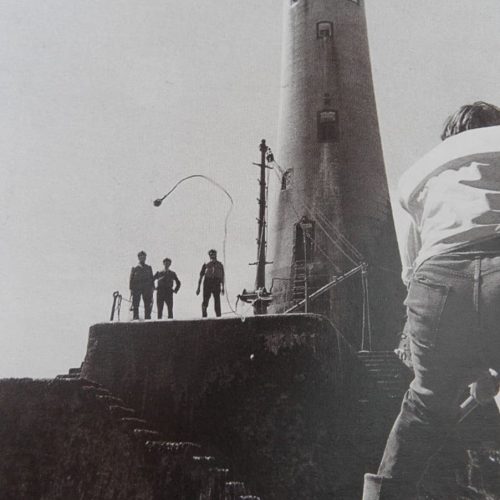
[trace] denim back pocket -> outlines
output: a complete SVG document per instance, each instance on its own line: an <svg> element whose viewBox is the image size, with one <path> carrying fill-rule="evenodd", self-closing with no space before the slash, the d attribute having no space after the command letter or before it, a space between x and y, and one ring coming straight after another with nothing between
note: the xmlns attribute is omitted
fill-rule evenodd
<svg viewBox="0 0 500 500"><path fill-rule="evenodd" d="M449 287L445 285L437 284L424 277L415 276L411 282L406 301L408 319L405 329L412 337L416 342L424 346L433 347L436 341L441 318L449 291Z"/></svg>

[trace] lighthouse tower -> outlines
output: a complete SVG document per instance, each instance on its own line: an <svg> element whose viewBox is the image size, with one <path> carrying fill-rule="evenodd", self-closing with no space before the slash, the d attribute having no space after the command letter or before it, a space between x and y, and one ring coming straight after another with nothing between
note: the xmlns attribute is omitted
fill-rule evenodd
<svg viewBox="0 0 500 500"><path fill-rule="evenodd" d="M297 304L296 312L315 312L327 315L353 344L363 348L379 348L392 346L401 321L399 260L385 172L374 96L365 17L364 0L284 0L284 20L281 94L278 147L275 158L281 181L271 201L275 208L270 223L272 266L268 279L273 281L273 312L285 312ZM314 296L314 292L326 288L323 293Z"/></svg>

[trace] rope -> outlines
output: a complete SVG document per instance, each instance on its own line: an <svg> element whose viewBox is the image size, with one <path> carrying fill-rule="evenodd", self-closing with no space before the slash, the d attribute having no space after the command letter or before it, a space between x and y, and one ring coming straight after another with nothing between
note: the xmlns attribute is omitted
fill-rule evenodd
<svg viewBox="0 0 500 500"><path fill-rule="evenodd" d="M336 263L332 260L324 249L315 241L314 241L312 237L306 233L306 238L313 243L328 261L334 268L336 272L341 272L340 268L336 265ZM298 220L300 220L301 216L299 214L293 201L291 201L290 204ZM334 241L332 243L336 244Z"/></svg>
<svg viewBox="0 0 500 500"><path fill-rule="evenodd" d="M318 216L323 219L323 223L324 223L334 230L338 238L352 253L357 260L362 260L362 256L350 241L341 233L339 229L330 222L318 208L314 210L304 203L304 207L309 214L313 216L321 230L323 231L326 236L332 243L352 264L356 265L360 264L349 255L321 224L318 219ZM276 166L278 171L284 176L285 170L274 160L273 162ZM295 214L300 219L298 212L292 200L290 203ZM325 257L327 257L325 253Z"/></svg>
<svg viewBox="0 0 500 500"><path fill-rule="evenodd" d="M369 311L369 291L368 286L367 271L366 267L363 267L361 275L362 284L363 302L363 312L362 335L361 350L366 350L371 351L372 347L372 336L371 323ZM366 349L366 340L368 340L368 349Z"/></svg>
<svg viewBox="0 0 500 500"><path fill-rule="evenodd" d="M228 198L230 202L230 207L226 214L224 224L224 235L222 247L223 249L223 260L224 270L226 267L226 245L228 234L228 221L231 213L234 207L234 201L230 193L220 184L210 177L202 174L192 174L181 179L161 198L154 201L154 205L158 207L166 198L176 190L179 185L188 180L194 178L201 178L207 181L222 191ZM243 321L245 321L246 317L239 314L232 306L229 300L228 288L225 280L224 286L225 290L224 294L229 308L232 313L237 316Z"/></svg>
<svg viewBox="0 0 500 500"><path fill-rule="evenodd" d="M363 256L357 249L349 240L348 238L344 236L340 230L328 219L320 209L316 208L313 212L314 213L323 220L324 224L334 231L339 238L349 249L352 253L354 257L355 257L359 260L363 260Z"/></svg>
<svg viewBox="0 0 500 500"><path fill-rule="evenodd" d="M359 256L353 253L355 257L353 257L344 250L337 240L335 240L324 227L320 221L320 217L324 219L323 221L325 224L328 223L325 216L315 211L309 207L304 203L304 207L315 220L317 224L334 246L354 265L360 264L353 258L356 257L358 258L361 257L360 253ZM341 242L345 244L346 242L350 243L340 232L336 227L330 224L336 233L336 235Z"/></svg>

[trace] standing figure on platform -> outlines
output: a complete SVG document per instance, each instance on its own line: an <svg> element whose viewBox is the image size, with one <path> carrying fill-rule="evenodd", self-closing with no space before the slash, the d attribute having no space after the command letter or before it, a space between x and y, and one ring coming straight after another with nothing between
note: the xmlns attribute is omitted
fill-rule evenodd
<svg viewBox="0 0 500 500"><path fill-rule="evenodd" d="M489 370L500 371L500 109L483 101L461 107L446 123L442 136L443 142L420 160L403 175L400 182L400 201L411 217L407 233L406 246L402 252L404 282L409 286L406 302L408 319L405 329L410 338L410 350L415 376L403 400L400 413L390 433L377 475L366 474L363 500L410 500L416 498L418 484L430 459L446 441L448 434L458 423L463 395L468 385L474 383L470 392L480 404L498 393L498 387ZM478 398L478 391L485 394Z"/></svg>
<svg viewBox="0 0 500 500"><path fill-rule="evenodd" d="M214 301L214 309L217 317L221 316L220 294L224 295L224 268L222 263L217 260L217 251L211 248L208 253L210 259L208 263L203 264L201 270L196 294L199 295L200 291L201 283L203 280L203 292L202 313L202 317L207 317L207 309L211 295L213 295Z"/></svg>
<svg viewBox="0 0 500 500"><path fill-rule="evenodd" d="M163 260L164 270L156 273L152 279L157 280L157 309L158 319L162 319L163 308L165 303L167 306L168 316L169 320L173 318L173 294L179 291L181 283L174 271L170 270L171 261L170 257ZM173 288L174 282L175 284L175 288Z"/></svg>
<svg viewBox="0 0 500 500"><path fill-rule="evenodd" d="M154 284L152 268L145 263L147 255L144 251L138 252L138 258L139 262L137 266L133 267L131 270L129 285L132 297L133 317L134 321L139 319L139 308L141 296L143 300L145 313L145 319L151 319L151 315L153 296Z"/></svg>

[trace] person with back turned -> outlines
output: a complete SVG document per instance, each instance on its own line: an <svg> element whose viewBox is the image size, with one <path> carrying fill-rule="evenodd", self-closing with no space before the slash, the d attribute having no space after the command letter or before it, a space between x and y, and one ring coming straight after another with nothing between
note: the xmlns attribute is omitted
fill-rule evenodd
<svg viewBox="0 0 500 500"><path fill-rule="evenodd" d="M138 321L139 317L139 308L141 296L144 304L145 319L151 319L152 304L154 285L152 268L145 263L147 255L144 251L138 253L139 264L132 268L130 276L129 285L132 297L133 319Z"/></svg>
<svg viewBox="0 0 500 500"><path fill-rule="evenodd" d="M479 404L489 402L498 392L498 374L500 367L500 109L483 101L462 107L447 120L441 137L443 142L420 160L402 176L399 187L401 203L412 219L407 229L406 247L402 249L403 281L409 286L406 301L408 319L405 329L409 336L414 378L403 400L400 412L391 430L377 474L365 474L363 500L410 500L416 498L418 485L430 459L441 447L460 419L460 404L467 386L471 384L471 394Z"/></svg>
<svg viewBox="0 0 500 500"><path fill-rule="evenodd" d="M179 291L181 283L174 271L170 270L171 261L170 257L163 260L164 270L156 273L153 278L157 283L157 309L158 319L162 319L163 308L165 303L167 306L168 316L169 320L173 318L173 294ZM173 288L174 282L175 284L175 288Z"/></svg>
<svg viewBox="0 0 500 500"><path fill-rule="evenodd" d="M220 295L224 293L224 268L222 263L217 260L217 251L211 248L208 253L210 259L208 263L203 264L200 273L198 285L196 292L198 296L200 292L201 283L203 280L203 292L202 313L202 317L207 317L207 309L210 298L213 294L214 302L214 308L216 316L220 318L221 314Z"/></svg>

